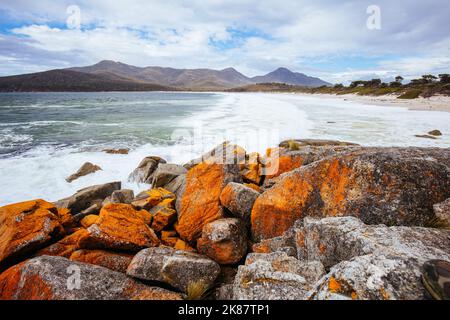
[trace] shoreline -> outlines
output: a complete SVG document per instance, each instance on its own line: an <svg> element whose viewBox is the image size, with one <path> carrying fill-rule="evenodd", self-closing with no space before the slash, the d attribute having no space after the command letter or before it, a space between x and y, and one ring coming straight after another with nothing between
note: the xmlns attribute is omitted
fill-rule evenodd
<svg viewBox="0 0 450 320"><path fill-rule="evenodd" d="M330 94L324 94L316 93L318 94L304 93L296 93L294 94L309 96L316 96L331 99L339 99L345 101L363 103L369 105L392 107L403 107L415 111L433 111L450 112L450 97L437 95L429 98L403 99L397 99L397 96L393 95L375 96L365 96L354 94L346 94L342 95Z"/></svg>

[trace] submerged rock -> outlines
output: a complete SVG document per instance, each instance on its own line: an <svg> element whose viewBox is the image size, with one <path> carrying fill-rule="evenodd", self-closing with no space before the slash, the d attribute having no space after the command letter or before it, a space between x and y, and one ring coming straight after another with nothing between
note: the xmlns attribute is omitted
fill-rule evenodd
<svg viewBox="0 0 450 320"><path fill-rule="evenodd" d="M223 217L223 211L219 200L222 189L230 182L242 182L238 165L224 165L220 164L203 162L190 169L186 175L186 181L178 195L177 200L178 223L177 230L183 240L192 241L200 237L204 225L208 223Z"/></svg>
<svg viewBox="0 0 450 320"><path fill-rule="evenodd" d="M54 203L57 207L62 208L66 208L70 209L71 213L75 215L90 207L94 205L98 206L106 198L112 194L116 190L121 190L121 182L112 182L109 183L87 187L79 190L73 195L67 198L59 200Z"/></svg>
<svg viewBox="0 0 450 320"><path fill-rule="evenodd" d="M53 241L56 241L63 236L65 232L61 222L58 210L53 204L40 199L7 205L0 208L0 268L24 258L26 254L29 254L47 245Z"/></svg>
<svg viewBox="0 0 450 320"><path fill-rule="evenodd" d="M220 268L218 264L211 260L201 255L184 251L177 250L166 247L159 247L141 250L133 259L128 268L127 274L138 279L157 281L166 283L184 292L188 291L189 286L203 286L205 290L211 287L216 279L220 272Z"/></svg>
<svg viewBox="0 0 450 320"><path fill-rule="evenodd" d="M108 148L110 149L103 149L102 151L109 154L127 154L129 153L129 149L128 148L124 148L114 149Z"/></svg>
<svg viewBox="0 0 450 320"><path fill-rule="evenodd" d="M209 257L220 264L233 264L238 262L243 258L247 251L247 231L244 224L241 220L234 218L224 218L209 223L204 226L201 237L197 240L197 248L199 252Z"/></svg>
<svg viewBox="0 0 450 320"><path fill-rule="evenodd" d="M98 266L69 260L61 257L43 256L28 260L9 269L0 275L0 300L181 300L180 294L163 289L144 285L128 277L124 274Z"/></svg>
<svg viewBox="0 0 450 320"><path fill-rule="evenodd" d="M371 224L383 223L391 225L425 225L434 218L432 205L450 197L450 170L445 161L439 159L450 157L450 149L433 150L414 148L368 148L327 157L285 174L278 178L274 186L267 190L256 199L251 215L252 235L256 241L281 235L293 225L296 220L309 216L333 216L354 215Z"/></svg>
<svg viewBox="0 0 450 320"><path fill-rule="evenodd" d="M102 170L101 167L100 167L89 162L87 162L83 164L77 172L71 175L67 178L65 180L70 183L75 180L81 177L95 172L99 170Z"/></svg>
<svg viewBox="0 0 450 320"><path fill-rule="evenodd" d="M146 183L150 184L152 181L154 172L160 163L166 163L166 160L159 157L154 156L150 156L145 158L140 162L138 166L129 176L128 180L134 182L142 183Z"/></svg>
<svg viewBox="0 0 450 320"><path fill-rule="evenodd" d="M441 136L442 134L440 130L434 129L436 130L429 131L428 134L434 136Z"/></svg>

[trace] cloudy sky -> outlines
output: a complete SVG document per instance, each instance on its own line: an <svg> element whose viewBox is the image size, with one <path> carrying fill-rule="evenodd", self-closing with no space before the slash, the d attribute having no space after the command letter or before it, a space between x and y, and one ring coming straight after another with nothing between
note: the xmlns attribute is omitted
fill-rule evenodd
<svg viewBox="0 0 450 320"><path fill-rule="evenodd" d="M386 81L401 73L407 79L427 73L450 73L450 4L448 0L399 0L395 1L375 0L334 0L296 1L248 0L131 0L123 1L89 0L54 1L46 0L0 0L0 76L41 71L50 69L93 64L105 58L139 66L159 65L180 68L198 68L203 67L221 69L231 66L249 76L267 73L280 66L319 77L331 82L344 82L352 79L380 77ZM380 15L373 9L373 5L380 9Z"/></svg>

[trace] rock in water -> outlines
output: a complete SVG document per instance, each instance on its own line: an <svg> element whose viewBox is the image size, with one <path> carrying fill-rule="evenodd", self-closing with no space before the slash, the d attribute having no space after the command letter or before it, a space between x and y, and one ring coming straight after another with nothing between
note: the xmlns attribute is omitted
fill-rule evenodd
<svg viewBox="0 0 450 320"><path fill-rule="evenodd" d="M0 300L181 300L180 294L163 289L144 285L128 277L124 274L101 267L69 260L61 257L42 256L28 260L9 269L0 275Z"/></svg>
<svg viewBox="0 0 450 320"><path fill-rule="evenodd" d="M119 253L102 250L77 250L70 255L70 260L82 262L100 266L107 268L111 270L119 272L126 273L128 266L133 258L132 254L123 253Z"/></svg>
<svg viewBox="0 0 450 320"><path fill-rule="evenodd" d="M87 230L89 235L81 239L79 243L81 248L92 249L108 249L115 250L138 251L144 248L159 245L159 240L153 230L148 226L151 221L151 214L145 210L135 210L131 205L123 204L107 204L101 210L98 222L90 226Z"/></svg>
<svg viewBox="0 0 450 320"><path fill-rule="evenodd" d="M10 262L14 262L24 257L24 255L31 253L60 238L64 235L64 229L60 222L58 215L58 209L51 203L39 199L31 201L23 202L0 207L0 267L7 266Z"/></svg>
<svg viewBox="0 0 450 320"><path fill-rule="evenodd" d="M121 148L117 149L103 149L102 151L109 154L127 154L129 153L129 149L127 148Z"/></svg>
<svg viewBox="0 0 450 320"><path fill-rule="evenodd" d="M203 162L190 169L186 175L186 181L177 198L178 225L177 230L181 238L190 242L200 237L204 225L210 222L223 217L223 211L219 200L222 189L230 182L241 182L242 178L239 172L239 166L234 164L225 164L209 163Z"/></svg>
<svg viewBox="0 0 450 320"><path fill-rule="evenodd" d="M176 178L181 175L186 174L187 170L183 166L175 164L160 163L155 171L153 175L152 184L152 188L164 187Z"/></svg>
<svg viewBox="0 0 450 320"><path fill-rule="evenodd" d="M441 136L442 134L440 130L434 129L436 130L433 130L427 133L430 135L435 136Z"/></svg>
<svg viewBox="0 0 450 320"><path fill-rule="evenodd" d="M293 225L296 220L309 216L333 216L354 215L371 224L383 223L391 225L425 225L434 218L432 205L450 197L450 170L445 161L450 157L450 149L388 148L368 148L331 156L285 174L277 179L276 184L258 197L254 204L251 215L252 234L255 241L279 236Z"/></svg>
<svg viewBox="0 0 450 320"><path fill-rule="evenodd" d="M128 268L127 274L138 279L157 281L166 283L186 293L189 286L203 286L205 290L211 287L220 272L220 268L218 264L211 260L201 255L184 251L177 250L167 247L159 247L141 250L133 259Z"/></svg>
<svg viewBox="0 0 450 320"><path fill-rule="evenodd" d="M253 253L248 255L244 266L239 266L238 271L233 284L233 299L244 300L302 300L312 288L312 284L316 283L325 273L325 269L319 261L307 262L300 261L281 252L267 254Z"/></svg>
<svg viewBox="0 0 450 320"><path fill-rule="evenodd" d="M100 167L89 162L87 162L83 164L77 172L71 175L67 178L66 177L66 181L70 183L75 180L81 177L95 172L99 170L102 170L101 167Z"/></svg>
<svg viewBox="0 0 450 320"><path fill-rule="evenodd" d="M134 182L142 183L146 183L150 184L152 182L153 174L157 167L159 163L166 163L166 160L159 157L154 156L150 156L145 158L140 162L138 166L129 176L128 180Z"/></svg>
<svg viewBox="0 0 450 320"><path fill-rule="evenodd" d="M241 219L248 225L250 224L250 216L253 205L256 199L260 194L256 191L251 188L239 183L230 182L222 191L220 197L220 201L222 205L226 208L235 216Z"/></svg>
<svg viewBox="0 0 450 320"><path fill-rule="evenodd" d="M62 199L54 203L57 207L62 208L66 208L70 209L71 213L75 215L86 209L87 209L93 205L97 205L110 195L116 190L121 190L121 182L112 182L109 183L87 187L77 191L74 195L64 199Z"/></svg>
<svg viewBox="0 0 450 320"><path fill-rule="evenodd" d="M316 284L310 294L308 298L321 299L334 299L338 297L344 297L358 299L401 299L414 300L426 298L427 294L421 280L421 269L424 262L433 259L441 259L450 261L450 231L437 229L417 227L387 227L383 225L366 225L354 217L332 217L321 219L307 218L303 219L303 226L296 229L297 237L297 248L299 259L309 261L321 261L326 268L330 268L330 272Z"/></svg>
<svg viewBox="0 0 450 320"><path fill-rule="evenodd" d="M199 252L209 257L220 264L233 264L239 262L247 252L247 231L244 224L241 220L234 218L224 218L206 224L203 229L201 238L198 239L197 244L197 248Z"/></svg>

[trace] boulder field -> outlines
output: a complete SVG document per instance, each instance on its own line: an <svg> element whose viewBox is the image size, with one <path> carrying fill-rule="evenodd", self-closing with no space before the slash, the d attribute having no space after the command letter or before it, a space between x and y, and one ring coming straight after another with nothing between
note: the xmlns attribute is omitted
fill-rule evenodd
<svg viewBox="0 0 450 320"><path fill-rule="evenodd" d="M431 299L421 280L422 265L430 259L450 260L450 148L369 148L346 142L319 140L288 140L262 154L248 153L241 147L225 142L204 155L183 165L171 164L157 156L147 156L129 176L130 181L152 183L152 188L135 195L132 190L122 189L120 181L87 187L66 198L53 203L40 199L0 206L0 299L66 300L89 299L142 299L146 300L213 299L291 299L302 300L347 299Z"/></svg>

